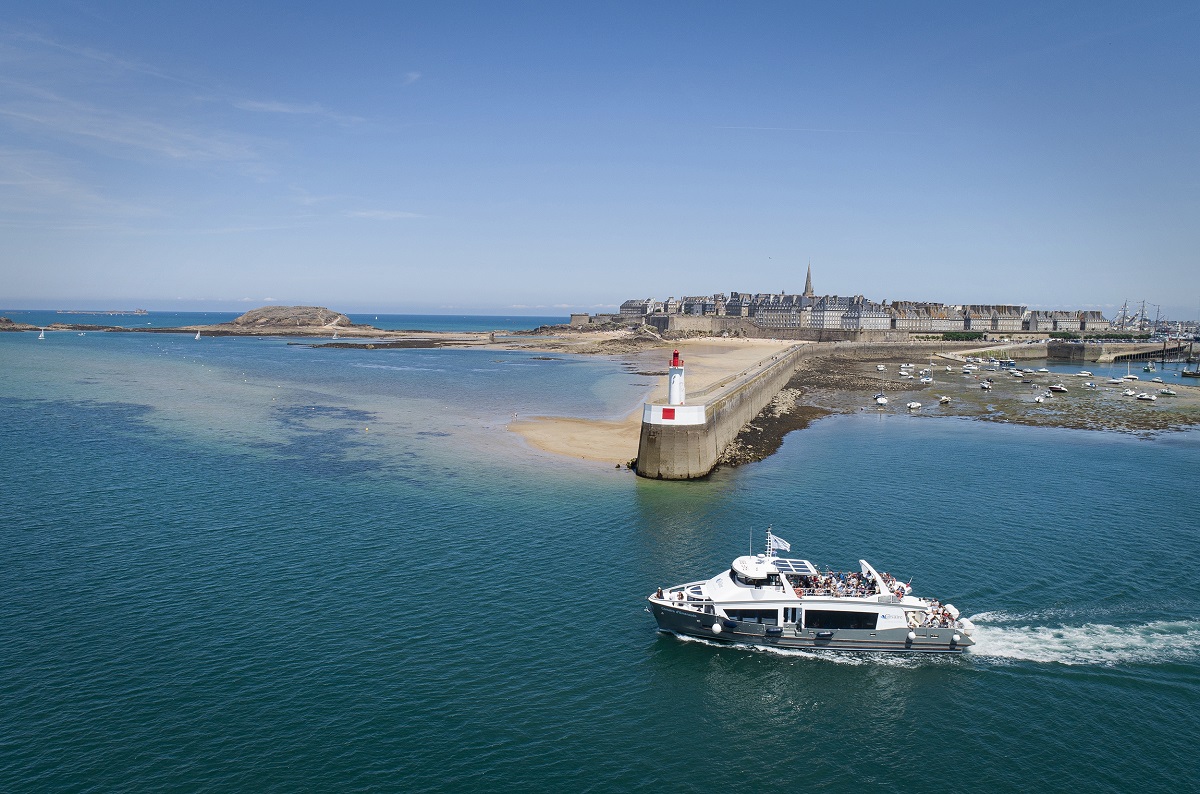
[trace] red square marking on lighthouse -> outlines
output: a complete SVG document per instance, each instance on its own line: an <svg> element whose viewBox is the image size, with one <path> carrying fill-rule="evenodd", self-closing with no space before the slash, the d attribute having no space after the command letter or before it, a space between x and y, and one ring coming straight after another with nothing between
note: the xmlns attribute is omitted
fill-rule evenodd
<svg viewBox="0 0 1200 794"><path fill-rule="evenodd" d="M662 412L662 416L663 420L674 420L676 412L674 408L664 408Z"/></svg>

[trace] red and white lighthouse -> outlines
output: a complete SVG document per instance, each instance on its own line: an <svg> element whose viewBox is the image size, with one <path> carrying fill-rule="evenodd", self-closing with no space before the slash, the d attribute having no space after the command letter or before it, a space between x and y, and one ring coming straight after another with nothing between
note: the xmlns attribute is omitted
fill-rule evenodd
<svg viewBox="0 0 1200 794"><path fill-rule="evenodd" d="M684 362L679 358L679 350L675 349L673 355L668 372L668 405L676 406L685 404L685 389Z"/></svg>

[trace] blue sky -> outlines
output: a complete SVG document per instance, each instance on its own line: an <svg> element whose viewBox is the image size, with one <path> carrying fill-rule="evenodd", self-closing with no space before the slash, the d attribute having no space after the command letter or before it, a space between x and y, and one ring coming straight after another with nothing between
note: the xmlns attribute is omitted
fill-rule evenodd
<svg viewBox="0 0 1200 794"><path fill-rule="evenodd" d="M0 35L0 306L61 308L76 306L235 309L272 303L320 304L344 311L565 314L569 310L601 311L631 297L801 290L810 261L817 293L956 303L1016 303L1045 308L1100 308L1110 315L1125 299L1183 320L1200 313L1200 6L1193 3L852 3L755 2L459 3L74 2L7 0Z"/></svg>

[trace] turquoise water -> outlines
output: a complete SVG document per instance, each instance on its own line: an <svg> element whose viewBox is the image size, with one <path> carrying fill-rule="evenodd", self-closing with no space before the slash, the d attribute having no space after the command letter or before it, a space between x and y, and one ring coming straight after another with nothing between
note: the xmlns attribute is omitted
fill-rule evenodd
<svg viewBox="0 0 1200 794"><path fill-rule="evenodd" d="M871 783L908 791L1176 788L1195 772L1194 743L1200 724L1200 596L1190 582L1200 563L1194 512L1200 436L1169 433L1153 439L902 416L837 416L789 437L774 458L696 483L663 483L531 451L502 426L514 412L619 416L640 401L648 383L611 361L475 351L318 351L273 340L140 336L0 334L0 549L0 790L145 790L656 791L841 789ZM838 656L741 650L657 634L643 600L655 587L715 574L753 541L760 551L767 523L802 556L842 569L864 557L961 609L979 625L977 646L961 658Z"/></svg>
<svg viewBox="0 0 1200 794"><path fill-rule="evenodd" d="M100 325L127 328L166 328L196 325L207 325L232 321L244 312L167 312L153 311L143 315L97 313L93 314L59 313L54 310L0 310L0 315L17 322L43 327L56 323L79 325ZM387 330L412 330L458 332L489 332L497 330L530 330L543 325L564 324L570 319L564 316L519 316L372 314L355 313L347 315L353 322Z"/></svg>

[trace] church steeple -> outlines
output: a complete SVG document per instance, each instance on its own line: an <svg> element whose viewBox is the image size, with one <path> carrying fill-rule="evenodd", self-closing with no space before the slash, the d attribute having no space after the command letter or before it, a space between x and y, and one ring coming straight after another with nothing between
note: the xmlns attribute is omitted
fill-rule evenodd
<svg viewBox="0 0 1200 794"><path fill-rule="evenodd" d="M811 262L808 267L808 268L803 296L810 298L814 297L811 276Z"/></svg>

